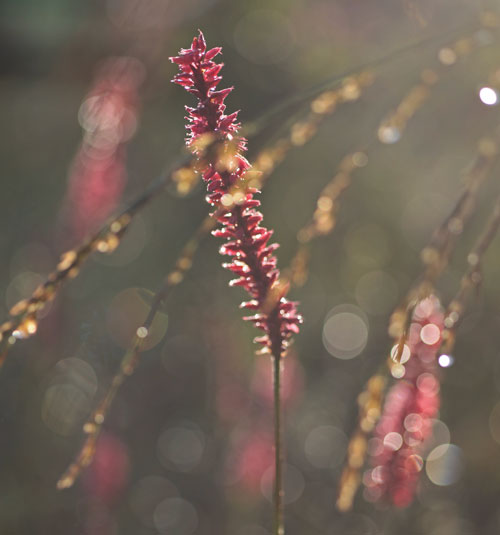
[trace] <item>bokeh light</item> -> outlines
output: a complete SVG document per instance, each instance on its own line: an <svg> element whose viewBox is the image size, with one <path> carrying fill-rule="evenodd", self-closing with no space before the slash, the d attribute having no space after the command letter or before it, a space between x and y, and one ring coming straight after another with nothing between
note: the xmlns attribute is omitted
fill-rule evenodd
<svg viewBox="0 0 500 535"><path fill-rule="evenodd" d="M97 376L91 365L79 358L72 357L59 361L54 367L49 382L44 394L41 409L41 417L46 426L52 431L60 435L66 436L78 431L93 404L93 399L97 390Z"/></svg>
<svg viewBox="0 0 500 535"><path fill-rule="evenodd" d="M361 354L366 346L368 339L368 323L361 309L351 305L339 305L329 312L323 326L323 343L326 349L332 356L342 359L351 359Z"/></svg>
<svg viewBox="0 0 500 535"><path fill-rule="evenodd" d="M344 460L347 448L347 437L343 431L333 426L322 425L314 428L309 433L305 441L304 450L307 459L312 466L323 469L336 467L340 465Z"/></svg>
<svg viewBox="0 0 500 535"><path fill-rule="evenodd" d="M137 332L138 327L146 320L154 294L150 291L146 289L134 288L130 288L122 291L113 298L107 312L107 326L110 334L114 341L122 348L127 349ZM143 346L145 350L150 349L157 345L163 338L166 332L168 323L168 317L163 311L159 311L156 315L154 320L149 330Z"/></svg>
<svg viewBox="0 0 500 535"><path fill-rule="evenodd" d="M201 461L205 447L205 439L203 433L197 428L192 426L170 427L162 433L158 439L157 448L158 456L161 463L167 468L182 471L192 471Z"/></svg>
<svg viewBox="0 0 500 535"><path fill-rule="evenodd" d="M439 356L438 361L439 365L444 368L446 368L452 366L454 362L454 357L451 355L443 354Z"/></svg>
<svg viewBox="0 0 500 535"><path fill-rule="evenodd" d="M436 324L429 323L423 327L420 331L420 337L422 341L426 344L431 346L435 344L439 341L440 337L440 329Z"/></svg>
<svg viewBox="0 0 500 535"><path fill-rule="evenodd" d="M428 454L438 446L442 445L446 445L450 443L451 435L449 427L442 421L437 419L432 419L432 432L428 438L422 446L422 454L424 458L427 458Z"/></svg>
<svg viewBox="0 0 500 535"><path fill-rule="evenodd" d="M153 514L155 528L162 533L167 533L173 535L190 535L195 532L198 525L198 515L196 509L191 503L184 499L179 497L172 497L164 500L157 505Z"/></svg>
<svg viewBox="0 0 500 535"><path fill-rule="evenodd" d="M456 483L461 477L464 467L463 454L461 450L458 446L451 444L443 444L433 449L427 457L426 464L426 473L429 479L435 484L439 486L447 486Z"/></svg>
<svg viewBox="0 0 500 535"><path fill-rule="evenodd" d="M455 51L450 48L445 47L445 48L440 49L438 54L438 58L441 63L448 66L453 65L457 60L457 56L455 52Z"/></svg>
<svg viewBox="0 0 500 535"><path fill-rule="evenodd" d="M132 511L144 526L151 528L155 528L155 512L158 506L168 498L178 497L178 492L175 486L168 480L164 477L157 475L151 475L142 478L134 484L129 494L129 504Z"/></svg>
<svg viewBox="0 0 500 535"><path fill-rule="evenodd" d="M403 438L400 433L394 432L390 432L385 435L383 442L385 447L392 451L396 451L400 449L403 444Z"/></svg>
<svg viewBox="0 0 500 535"><path fill-rule="evenodd" d="M479 91L479 97L482 103L486 105L491 106L498 104L498 94L496 90L490 87L482 87Z"/></svg>
<svg viewBox="0 0 500 535"><path fill-rule="evenodd" d="M396 143L400 140L401 136L401 132L397 127L393 126L388 126L384 125L379 128L378 133L378 137L381 142L385 144L392 144Z"/></svg>
<svg viewBox="0 0 500 535"><path fill-rule="evenodd" d="M400 356L399 363L400 364L404 364L409 361L409 360L411 356L411 352L409 347L407 344L403 344L403 349ZM391 349L390 355L393 360L396 360L396 358L400 349L399 344L395 344ZM398 365L397 363L396 366Z"/></svg>

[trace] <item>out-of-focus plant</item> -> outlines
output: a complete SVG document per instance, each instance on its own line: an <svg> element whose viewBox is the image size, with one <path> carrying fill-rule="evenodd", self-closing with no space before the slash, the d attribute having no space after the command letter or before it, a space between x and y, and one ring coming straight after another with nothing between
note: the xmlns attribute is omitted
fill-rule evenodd
<svg viewBox="0 0 500 535"><path fill-rule="evenodd" d="M364 482L368 491L366 496L373 501L387 499L396 506L403 507L411 504L423 462L421 447L432 431L432 419L436 416L439 406L439 380L437 376L438 364L437 359L444 326L444 315L438 300L434 295L418 303L413 312L407 340L405 362L408 358L404 377L395 384L388 393L381 417L374 433L374 438L370 444L370 457L372 469L365 473Z"/></svg>
<svg viewBox="0 0 500 535"><path fill-rule="evenodd" d="M137 126L139 101L138 90L144 78L144 67L140 61L132 57L108 58L101 66L92 87L80 108L79 117L84 133L83 140L71 168L66 202L63 208L63 216L67 226L70 241L78 241L102 225L119 204L126 180L126 144L134 134Z"/></svg>

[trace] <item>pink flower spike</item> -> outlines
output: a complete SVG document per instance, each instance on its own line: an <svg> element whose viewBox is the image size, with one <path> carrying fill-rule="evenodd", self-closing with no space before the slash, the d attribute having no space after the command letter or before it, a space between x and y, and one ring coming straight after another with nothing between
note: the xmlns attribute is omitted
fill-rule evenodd
<svg viewBox="0 0 500 535"><path fill-rule="evenodd" d="M440 402L437 358L444 324L444 315L437 297L431 296L419 302L414 311L410 331L414 335L409 337L410 360L405 364L405 373L388 392L380 420L374 432L374 441L378 444L370 458L371 469L364 475L367 496L374 501L388 501L397 507L406 507L412 502L418 483L423 464L422 456L424 443L432 434L432 419L436 418Z"/></svg>
<svg viewBox="0 0 500 535"><path fill-rule="evenodd" d="M196 142L205 134L215 134L223 144L222 154L232 154L231 163L223 167L217 157L208 162L202 172L208 191L207 202L217 209L216 216L223 228L212 232L215 236L227 240L220 248L220 253L235 258L223 266L240 277L229 282L231 286L241 286L249 293L252 299L242 304L243 308L259 311L256 315L243 318L252 322L266 334L254 341L267 347L277 359L284 355L292 334L297 333L302 319L296 309L296 304L285 299L286 288L280 288L277 261L273 254L278 244L267 244L273 233L261 225L263 215L255 209L261 204L253 195L260 192L254 188L245 189L244 200L226 209L220 201L239 185L244 186L244 176L250 165L242 154L246 149L246 140L238 136L239 126L237 121L238 111L226 116L224 103L233 88L214 90L222 78L220 74L222 64L214 63L213 58L222 51L218 46L207 51L204 37L201 31L193 41L190 49L182 49L177 56L169 59L179 66L180 71L172 81L182 86L198 99L197 107L187 107L188 130L187 145L197 154Z"/></svg>

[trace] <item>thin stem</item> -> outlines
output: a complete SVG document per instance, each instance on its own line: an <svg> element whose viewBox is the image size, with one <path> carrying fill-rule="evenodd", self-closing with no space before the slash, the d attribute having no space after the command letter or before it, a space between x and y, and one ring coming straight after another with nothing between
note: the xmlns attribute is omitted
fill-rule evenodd
<svg viewBox="0 0 500 535"><path fill-rule="evenodd" d="M273 355L273 369L274 379L273 383L274 395L274 432L275 454L275 462L274 501L274 535L284 535L285 531L284 524L284 511L283 466L284 455L283 448L283 439L281 395L281 357Z"/></svg>

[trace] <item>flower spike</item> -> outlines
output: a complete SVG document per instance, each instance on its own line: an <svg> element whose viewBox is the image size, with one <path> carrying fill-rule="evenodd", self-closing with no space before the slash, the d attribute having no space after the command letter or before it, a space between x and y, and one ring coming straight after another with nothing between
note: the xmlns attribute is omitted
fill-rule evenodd
<svg viewBox="0 0 500 535"><path fill-rule="evenodd" d="M189 49L181 49L179 55L169 59L178 66L179 72L172 81L180 85L197 98L197 107L187 107L187 145L196 154L201 155L206 147L203 136L214 136L220 142L213 156L204 159L202 174L207 186L207 202L217 209L215 215L223 227L212 232L215 236L227 240L220 248L220 253L232 257L232 261L222 265L237 276L229 285L243 287L250 295L250 300L240 306L259 312L243 319L252 322L266 334L256 339L269 352L278 358L284 355L292 335L298 332L302 317L297 313L296 304L285 299L286 289L280 284L276 258L272 253L279 245L268 243L273 232L262 226L263 215L255 209L261 204L253 195L260 192L255 188L246 187L245 174L251 166L242 153L246 150L246 139L238 136L240 125L237 121L238 112L225 115L225 100L233 88L216 89L222 79L220 72L223 65L212 61L221 51L220 46L207 50L205 38L200 30Z"/></svg>
<svg viewBox="0 0 500 535"><path fill-rule="evenodd" d="M380 420L375 429L370 448L370 460L372 468L366 472L363 479L366 489L365 496L372 501L387 501L398 507L407 507L413 500L423 466L423 450L427 439L431 436L433 420L437 415L440 403L439 390L440 386L437 359L444 327L444 316L439 300L432 295L417 304L413 312L407 341L410 358L405 365L405 373L388 392Z"/></svg>

